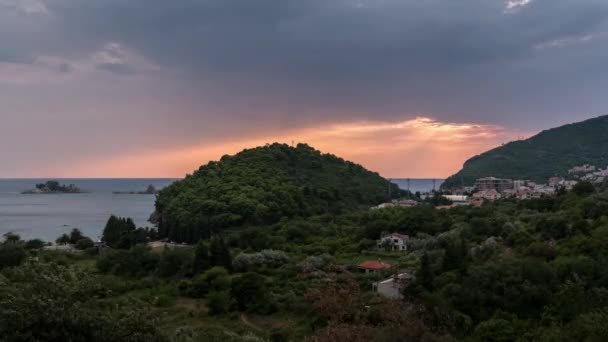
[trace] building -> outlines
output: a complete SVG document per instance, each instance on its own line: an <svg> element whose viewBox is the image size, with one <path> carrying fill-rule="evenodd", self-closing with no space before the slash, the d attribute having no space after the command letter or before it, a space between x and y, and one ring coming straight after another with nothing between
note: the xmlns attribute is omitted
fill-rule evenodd
<svg viewBox="0 0 608 342"><path fill-rule="evenodd" d="M402 299L401 289L415 278L409 273L399 273L392 276L392 277L385 280L373 283L372 286L373 291L384 297L391 299Z"/></svg>
<svg viewBox="0 0 608 342"><path fill-rule="evenodd" d="M397 206L404 207L410 207L418 205L418 202L414 200L407 199L405 200L398 200L396 203Z"/></svg>
<svg viewBox="0 0 608 342"><path fill-rule="evenodd" d="M411 207L415 206L419 203L418 202L414 200L396 200L392 202L383 203L371 208L372 209L381 209L385 208L398 206L399 207Z"/></svg>
<svg viewBox="0 0 608 342"><path fill-rule="evenodd" d="M382 233L381 238L377 242L377 247L380 249L385 249L393 251L407 251L407 242L410 236L406 235L397 233Z"/></svg>
<svg viewBox="0 0 608 342"><path fill-rule="evenodd" d="M358 267L362 272L369 273L381 272L384 271L389 270L392 268L392 264L386 263L380 260L376 261L371 260L369 261L365 261L361 263Z"/></svg>
<svg viewBox="0 0 608 342"><path fill-rule="evenodd" d="M550 177L548 181L548 185L551 186L555 186L561 184L563 181L564 180L560 177Z"/></svg>
<svg viewBox="0 0 608 342"><path fill-rule="evenodd" d="M464 195L443 195L441 196L449 200L455 205L470 205L468 196Z"/></svg>
<svg viewBox="0 0 608 342"><path fill-rule="evenodd" d="M569 170L568 172L571 173L575 173L592 172L596 170L596 167L593 165L586 164L581 166L576 166Z"/></svg>
<svg viewBox="0 0 608 342"><path fill-rule="evenodd" d="M488 200L489 201L493 201L497 200L501 198L501 195L497 190L491 189L487 190L485 190L477 192L473 194L473 198L480 199Z"/></svg>
<svg viewBox="0 0 608 342"><path fill-rule="evenodd" d="M528 181L522 180L514 180L513 183L513 189L517 191L518 190L521 188L526 186L527 182Z"/></svg>
<svg viewBox="0 0 608 342"><path fill-rule="evenodd" d="M492 177L483 178L477 179L475 183L475 187L477 191L494 190L501 192L507 189L513 189L514 185L513 180L509 179L503 179Z"/></svg>

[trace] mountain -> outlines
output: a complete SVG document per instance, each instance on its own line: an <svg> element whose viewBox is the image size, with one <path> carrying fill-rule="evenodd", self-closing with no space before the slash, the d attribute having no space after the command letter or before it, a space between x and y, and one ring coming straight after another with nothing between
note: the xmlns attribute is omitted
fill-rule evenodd
<svg viewBox="0 0 608 342"><path fill-rule="evenodd" d="M447 179L441 188L448 188L466 185L472 185L477 178L492 176L501 178L526 179L544 183L549 177L557 175L566 175L568 170L574 166L588 164L604 167L608 164L608 116L602 116L577 123L570 124L544 131L526 140L512 142L491 150L467 160L461 170Z"/></svg>
<svg viewBox="0 0 608 342"><path fill-rule="evenodd" d="M201 167L194 173L160 191L156 203L156 216L161 237L167 237L174 241L191 242L207 237L212 233L231 227L273 224L284 218L303 217L328 213L337 213L378 204L387 200L389 185L393 197L403 196L404 192L377 174L367 170L361 166L329 154L324 154L305 144L299 144L295 147L276 143L271 145L245 150L233 156L224 156L218 161L213 161Z"/></svg>

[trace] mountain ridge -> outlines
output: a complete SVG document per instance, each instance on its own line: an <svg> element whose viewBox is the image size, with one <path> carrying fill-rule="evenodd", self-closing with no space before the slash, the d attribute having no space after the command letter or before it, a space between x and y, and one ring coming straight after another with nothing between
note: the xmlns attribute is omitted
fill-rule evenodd
<svg viewBox="0 0 608 342"><path fill-rule="evenodd" d="M458 187L463 185L472 185L476 178L491 176L502 178L525 179L541 182L552 176L565 176L570 168L578 165L589 164L603 167L608 164L608 115L604 115L582 121L544 130L528 139L511 142L475 156L467 160L460 171L446 179L442 187L443 189Z"/></svg>

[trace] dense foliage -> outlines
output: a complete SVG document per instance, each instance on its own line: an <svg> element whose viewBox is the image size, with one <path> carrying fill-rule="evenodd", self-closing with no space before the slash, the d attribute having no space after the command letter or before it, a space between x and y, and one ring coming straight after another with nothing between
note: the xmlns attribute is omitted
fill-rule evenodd
<svg viewBox="0 0 608 342"><path fill-rule="evenodd" d="M589 164L604 168L608 163L608 116L602 116L597 118L544 131L529 139L509 143L474 157L465 162L462 170L447 179L441 187L445 188L458 187L463 185L472 185L477 178L492 176L501 178L526 179L544 183L550 177L557 175L566 175L569 169L578 165Z"/></svg>
<svg viewBox="0 0 608 342"><path fill-rule="evenodd" d="M109 290L93 276L86 273L58 265L34 262L6 270L0 276L0 335L3 341L153 341L166 340L155 325L156 319L147 314L141 302L123 301L108 302L105 298Z"/></svg>
<svg viewBox="0 0 608 342"><path fill-rule="evenodd" d="M150 231L141 231L143 238L131 239L137 231L129 219L111 218L104 236L111 247L64 252L46 250L41 240L22 241L18 234L6 233L0 247L0 336L7 341L51 340L92 341L102 340L237 341L457 341L603 341L608 334L608 202L608 189L581 182L573 191L526 201L504 200L485 203L482 207L461 206L439 211L432 200L413 207L329 211L304 217L290 216L264 224L228 227L195 244L149 243ZM387 298L372 290L379 280L392 280L394 269L412 276L401 289L402 298ZM410 235L406 251L391 251L377 246L377 239L386 231ZM385 272L364 273L357 267L361 262L381 259L395 267ZM82 234L76 229L63 239L85 245Z"/></svg>
<svg viewBox="0 0 608 342"><path fill-rule="evenodd" d="M111 247L116 248L127 249L139 243L142 243L157 238L156 229L138 228L137 229L132 219L119 217L112 215L107 222L102 234L101 240ZM70 241L74 239L71 237Z"/></svg>
<svg viewBox="0 0 608 342"><path fill-rule="evenodd" d="M329 154L324 154L304 144L300 144L295 148L282 144L274 144L245 150L233 156L223 156L220 161L208 163L190 176L162 190L159 194L156 204L160 235L179 242L194 242L230 227L271 224L285 218L304 217L328 213L336 214L356 208L373 206L387 200L389 183L392 195L396 198L403 195L402 191L377 174L369 171L358 165Z"/></svg>

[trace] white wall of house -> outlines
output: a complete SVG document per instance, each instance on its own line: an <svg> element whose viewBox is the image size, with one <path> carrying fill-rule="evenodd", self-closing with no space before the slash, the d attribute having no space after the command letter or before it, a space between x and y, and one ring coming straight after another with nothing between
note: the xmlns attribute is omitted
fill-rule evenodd
<svg viewBox="0 0 608 342"><path fill-rule="evenodd" d="M407 239L404 239L394 235L387 235L380 238L382 239L377 240L377 247L380 249L384 248L387 245L391 246L391 250L396 251L406 251L407 249Z"/></svg>

